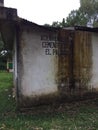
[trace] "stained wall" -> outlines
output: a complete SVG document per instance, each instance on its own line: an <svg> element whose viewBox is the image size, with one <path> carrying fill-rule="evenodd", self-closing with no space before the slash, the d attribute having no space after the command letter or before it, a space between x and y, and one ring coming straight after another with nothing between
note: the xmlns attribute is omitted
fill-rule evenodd
<svg viewBox="0 0 98 130"><path fill-rule="evenodd" d="M74 100L74 97L80 98L85 96L86 94L90 93L89 95L94 92L95 87L97 91L97 87L98 89L97 82L97 77L98 73L97 68L98 63L97 54L97 43L98 39L97 37L97 33L95 33L87 31L73 30L69 30L61 29L57 31L49 30L49 28L45 29L46 28L35 26L24 25L20 27L18 35L17 50L17 75L18 79L17 83L18 93L18 97L20 104L25 107L27 106L31 106L37 104L48 103L53 101L54 102L58 100L60 101L64 99L65 101L70 99Z"/></svg>
<svg viewBox="0 0 98 130"><path fill-rule="evenodd" d="M55 94L58 92L57 85L57 78L58 62L58 58L56 54L55 56L57 38L56 33L43 30L44 31L38 30L34 30L28 27L26 27L21 29L20 32L20 36L18 48L19 48L18 53L18 80L19 96L22 98L29 98L31 99L47 95L51 94Z"/></svg>

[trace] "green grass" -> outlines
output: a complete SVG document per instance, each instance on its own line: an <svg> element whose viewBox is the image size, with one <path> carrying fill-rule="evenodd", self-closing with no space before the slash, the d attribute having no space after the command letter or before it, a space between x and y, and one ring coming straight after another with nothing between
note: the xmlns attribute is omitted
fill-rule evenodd
<svg viewBox="0 0 98 130"><path fill-rule="evenodd" d="M38 107L26 112L21 112L17 111L16 106L16 102L12 95L12 89L13 85L12 78L12 74L10 73L4 72L0 72L0 130L98 130L98 99L85 101L79 102L78 103L74 102L69 104L68 103L64 104L54 104L50 106L38 106Z"/></svg>

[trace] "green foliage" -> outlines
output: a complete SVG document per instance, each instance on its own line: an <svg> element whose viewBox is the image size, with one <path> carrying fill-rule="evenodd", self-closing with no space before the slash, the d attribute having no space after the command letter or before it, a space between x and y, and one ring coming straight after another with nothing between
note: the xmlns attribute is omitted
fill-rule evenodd
<svg viewBox="0 0 98 130"><path fill-rule="evenodd" d="M13 111L16 106L15 107L15 102L12 96L12 90L13 82L13 78L12 73L8 73L3 71L0 71L0 112L1 118L5 112L5 114L8 112Z"/></svg>
<svg viewBox="0 0 98 130"><path fill-rule="evenodd" d="M64 17L62 20L62 22L58 22L58 21L53 22L51 26L54 27L66 27L66 21Z"/></svg>
<svg viewBox="0 0 98 130"><path fill-rule="evenodd" d="M4 42L2 36L0 32L0 61L1 63L3 58L4 59L7 61L8 59L12 60L12 46L10 46L10 44ZM2 64L4 64L3 62Z"/></svg>
<svg viewBox="0 0 98 130"><path fill-rule="evenodd" d="M0 70L6 70L7 60L12 60L12 50L6 48L4 42L3 42L1 34L0 35Z"/></svg>
<svg viewBox="0 0 98 130"><path fill-rule="evenodd" d="M74 26L91 26L98 27L98 0L80 0L80 8L77 10L73 10L71 11L65 21L64 17L62 21L63 22L59 22L57 21L58 22L53 22L52 26L55 27L59 27Z"/></svg>
<svg viewBox="0 0 98 130"><path fill-rule="evenodd" d="M0 70L6 70L6 66L7 62L6 63L5 59L1 59L0 57Z"/></svg>
<svg viewBox="0 0 98 130"><path fill-rule="evenodd" d="M75 25L80 26L86 26L87 22L87 18L84 12L81 12L80 9L79 10L75 10L71 11L71 12L67 18L66 17L66 22L67 26L77 26Z"/></svg>
<svg viewBox="0 0 98 130"><path fill-rule="evenodd" d="M48 106L40 106L32 108L32 110L30 111L20 113L19 111L16 111L16 103L14 97L13 99L12 90L13 83L12 80L12 73L2 72L0 72L0 130L97 130L98 128L98 99L86 101L78 102L62 104L55 105L55 104Z"/></svg>
<svg viewBox="0 0 98 130"><path fill-rule="evenodd" d="M7 62L8 60L12 61L12 51L7 51L3 50L2 53L1 55L0 53L0 70L6 70L7 68Z"/></svg>
<svg viewBox="0 0 98 130"><path fill-rule="evenodd" d="M80 0L80 6L81 10L82 10L90 16L98 13L98 0Z"/></svg>
<svg viewBox="0 0 98 130"><path fill-rule="evenodd" d="M52 27L60 27L60 22L56 21L55 20L52 24Z"/></svg>
<svg viewBox="0 0 98 130"><path fill-rule="evenodd" d="M88 22L92 24L92 26L97 26L98 18L98 0L80 0L80 6L81 4L80 8L81 12L84 12L88 20Z"/></svg>
<svg viewBox="0 0 98 130"><path fill-rule="evenodd" d="M80 0L80 8L77 10L75 10L71 11L71 12L67 18L66 21L67 26L73 26L77 25L84 26L90 26L88 25L96 27L98 26L98 1L96 0Z"/></svg>
<svg viewBox="0 0 98 130"><path fill-rule="evenodd" d="M61 24L60 22L61 26L62 27L66 27L67 25L66 26L66 22L65 18L63 18Z"/></svg>

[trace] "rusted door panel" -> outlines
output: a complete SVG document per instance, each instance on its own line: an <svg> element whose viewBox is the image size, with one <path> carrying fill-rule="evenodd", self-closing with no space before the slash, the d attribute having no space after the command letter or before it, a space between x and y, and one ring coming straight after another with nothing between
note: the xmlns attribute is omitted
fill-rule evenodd
<svg viewBox="0 0 98 130"><path fill-rule="evenodd" d="M92 60L91 61L92 54L91 39L91 34L90 32L80 31L76 31L75 34L74 50L74 69L75 85L76 89L80 90L78 91L83 91L83 92L88 90L89 84L90 84L91 76Z"/></svg>
<svg viewBox="0 0 98 130"><path fill-rule="evenodd" d="M58 80L59 90L63 93L69 95L69 93L78 94L82 93L87 92L90 84L91 77L92 59L92 54L91 37L91 33L89 32L81 31L77 31L74 33L73 31L61 30L59 34L59 47L58 47L60 52L61 52L58 57Z"/></svg>
<svg viewBox="0 0 98 130"><path fill-rule="evenodd" d="M58 61L58 80L59 90L63 93L68 94L69 89L70 89L74 86L72 82L73 78L73 47L74 37L74 33L72 31L68 31L62 30L61 32L60 30L59 36L59 40L58 38L59 42L58 47L60 54L59 52Z"/></svg>

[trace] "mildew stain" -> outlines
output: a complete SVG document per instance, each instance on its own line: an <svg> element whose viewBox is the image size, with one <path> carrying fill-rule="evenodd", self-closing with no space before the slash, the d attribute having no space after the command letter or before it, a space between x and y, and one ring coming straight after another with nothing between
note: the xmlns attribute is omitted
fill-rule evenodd
<svg viewBox="0 0 98 130"><path fill-rule="evenodd" d="M64 53L58 56L58 87L62 94L63 93L64 93L68 95L70 93L76 94L83 93L86 91L88 91L89 85L89 83L91 79L92 60L92 52L91 37L91 33L82 31L76 31L75 33L72 31L62 30L59 34L59 43L58 50L59 48L60 52L64 52Z"/></svg>

